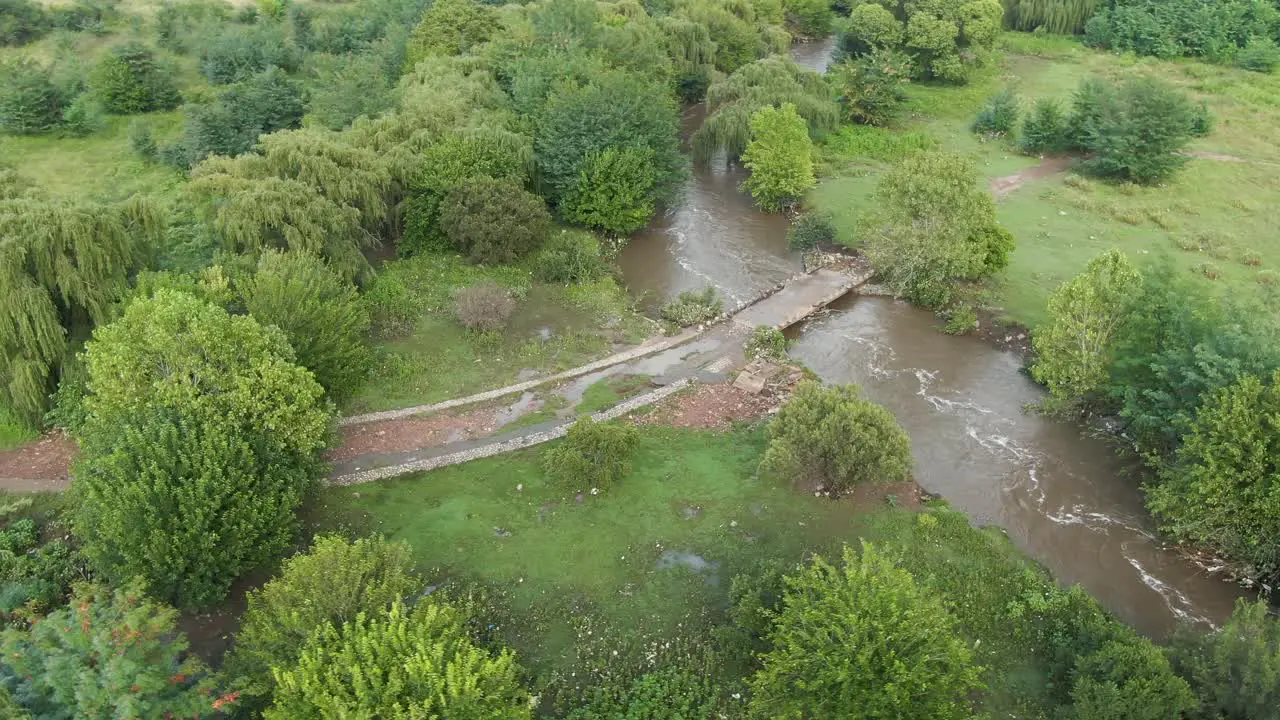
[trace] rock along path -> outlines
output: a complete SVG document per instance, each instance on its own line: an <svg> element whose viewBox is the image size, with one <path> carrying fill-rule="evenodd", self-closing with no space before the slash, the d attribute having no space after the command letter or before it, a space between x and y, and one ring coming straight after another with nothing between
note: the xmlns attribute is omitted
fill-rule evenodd
<svg viewBox="0 0 1280 720"><path fill-rule="evenodd" d="M783 329L800 321L869 280L873 273L869 266L856 262L842 269L829 267L796 276L731 310L727 321L705 328L691 328L675 336L652 340L624 352L558 374L439 403L349 417L339 421L343 427L383 423L443 412L519 394L529 397L531 389L560 382L545 393L563 397L571 408L589 385L609 376L649 375L655 388L593 415L598 420L613 419L662 400L694 382L721 380L746 362L742 346L754 327L765 325ZM570 410L551 420L516 430L504 431L499 427L491 436L440 442L423 438L424 447L401 452L369 452L335 461L328 482L337 485L358 484L451 465L540 444L563 436L576 418ZM69 474L63 466L58 472L39 480L0 476L0 491L63 490L69 486ZM25 447L1 455L24 452ZM514 413L505 422L520 416Z"/></svg>

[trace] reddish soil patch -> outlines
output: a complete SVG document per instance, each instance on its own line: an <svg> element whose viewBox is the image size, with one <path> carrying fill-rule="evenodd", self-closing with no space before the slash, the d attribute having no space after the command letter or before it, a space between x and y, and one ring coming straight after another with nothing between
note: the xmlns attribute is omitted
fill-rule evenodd
<svg viewBox="0 0 1280 720"><path fill-rule="evenodd" d="M635 418L636 424L662 425L681 428L716 429L728 427L731 423L759 418L777 407L781 400L767 390L757 396L738 389L729 384L697 385L691 392L677 393L658 405L655 411Z"/></svg>
<svg viewBox="0 0 1280 720"><path fill-rule="evenodd" d="M69 485L69 467L78 450L74 442L63 433L59 431L47 433L35 442L8 451L0 452L0 489L25 492L63 490Z"/></svg>
<svg viewBox="0 0 1280 720"><path fill-rule="evenodd" d="M990 190L997 199L1005 197L1029 181L1051 176L1067 169L1073 161L1072 157L1060 156L1042 157L1040 164L1023 170L1015 174L994 179L990 184Z"/></svg>
<svg viewBox="0 0 1280 720"><path fill-rule="evenodd" d="M340 427L340 445L330 450L327 456L330 461L342 461L373 453L405 452L438 446L446 443L486 436L497 430L496 411L491 407L464 412L435 414L424 417L412 417Z"/></svg>

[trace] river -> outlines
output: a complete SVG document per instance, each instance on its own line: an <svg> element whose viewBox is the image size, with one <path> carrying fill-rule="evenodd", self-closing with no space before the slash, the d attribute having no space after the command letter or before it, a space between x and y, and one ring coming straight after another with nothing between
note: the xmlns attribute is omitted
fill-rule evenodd
<svg viewBox="0 0 1280 720"><path fill-rule="evenodd" d="M980 524L999 525L1019 547L1045 565L1064 583L1079 583L1125 621L1152 637L1162 637L1181 620L1217 625L1230 614L1238 589L1212 576L1174 551L1164 549L1154 533L1136 484L1104 441L1083 436L1078 427L1023 411L1042 391L1020 372L1020 357L972 337L952 337L938 332L933 314L887 298L849 297L792 331L792 356L829 382L854 382L894 413L912 438L916 477L922 488L941 495ZM799 258L785 248L786 219L759 212L738 188L744 172L721 162L693 170L680 202L631 240L619 259L629 288L663 298L710 283L734 300L750 296L800 270ZM833 41L797 46L792 55L808 68L825 69ZM685 112L686 133L702 121L700 105Z"/></svg>

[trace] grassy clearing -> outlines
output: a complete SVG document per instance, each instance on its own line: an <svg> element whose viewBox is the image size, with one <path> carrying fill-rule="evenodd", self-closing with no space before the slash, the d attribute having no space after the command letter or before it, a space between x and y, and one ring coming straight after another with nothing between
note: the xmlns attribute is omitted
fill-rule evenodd
<svg viewBox="0 0 1280 720"><path fill-rule="evenodd" d="M377 347L377 364L365 386L348 405L351 412L365 412L429 403L515 383L522 370L550 373L574 367L611 353L618 343L635 344L649 335L653 325L632 310L631 301L612 279L572 286L534 284L528 270L518 267L492 268L470 265L457 256L426 256L389 262L381 268L379 282L395 286L402 295L403 310L415 319L411 333L383 341ZM484 282L494 282L510 288L519 305L502 333L482 334L467 330L454 317L453 296L457 290Z"/></svg>
<svg viewBox="0 0 1280 720"><path fill-rule="evenodd" d="M587 387L575 409L577 415L588 415L612 407L625 399L635 396L648 387L651 376L645 375L622 375L603 378Z"/></svg>
<svg viewBox="0 0 1280 720"><path fill-rule="evenodd" d="M1229 158L1193 158L1169 184L1152 188L1102 183L1066 173L1030 180L999 202L999 218L1019 242L1008 269L989 286L986 300L1012 320L1033 327L1043 320L1046 297L1058 285L1080 271L1097 252L1119 246L1136 259L1172 252L1181 265L1218 289L1251 292L1273 281L1275 268L1280 268L1280 217L1268 210L1280 203L1280 138L1273 130L1280 122L1280 77L1185 60L1169 61L1106 54L1084 48L1074 39L1008 32L1001 41L1007 52L1001 66L986 69L966 87L910 86L909 115L892 133L898 140L885 139L886 130L836 133L822 148L827 176L809 198L810 206L833 214L841 241L856 245L856 221L874 189L877 173L895 153L925 146L920 137L931 138L940 148L972 154L986 179L1012 175L1039 162L1017 154L1006 140L985 142L968 131L969 125L983 100L1009 85L1017 89L1026 110L1038 98L1055 97L1067 102L1081 80L1094 75L1117 78L1133 73L1157 76L1186 90L1196 101L1204 100L1218 120L1211 135L1193 142L1191 151Z"/></svg>
<svg viewBox="0 0 1280 720"><path fill-rule="evenodd" d="M755 471L766 441L759 427L719 433L644 426L632 474L621 485L595 496L583 489L582 499L546 483L536 451L520 452L427 473L350 488L327 488L316 507L315 522L321 527L380 532L410 543L429 580L479 584L493 591L490 610L500 617L498 634L517 649L526 665L543 677L577 667L598 647L620 651L697 634L721 618L733 574L767 560L794 562L813 552L832 553L843 543L867 540L902 551L911 570L943 596L977 644L977 655L987 669L985 708L1006 713L1034 709L1042 700L1044 679L1001 612L1025 586L1027 573L1039 573L998 531L975 530L964 515L939 507L928 509L925 521L915 513L883 506L868 508L794 492L787 484L759 477Z"/></svg>

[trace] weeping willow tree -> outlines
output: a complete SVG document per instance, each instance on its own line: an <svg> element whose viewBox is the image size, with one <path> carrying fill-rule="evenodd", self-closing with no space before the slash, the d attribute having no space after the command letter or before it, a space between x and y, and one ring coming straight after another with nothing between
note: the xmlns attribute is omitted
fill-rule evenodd
<svg viewBox="0 0 1280 720"><path fill-rule="evenodd" d="M266 249L286 249L312 253L326 259L333 268L349 280L366 280L373 272L362 251L377 244L377 239L362 226L360 209L333 201L310 184L295 179L245 176L234 159L214 158L193 169L189 189L229 252L256 255Z"/></svg>
<svg viewBox="0 0 1280 720"><path fill-rule="evenodd" d="M715 68L716 45L705 25L680 17L669 16L658 19L658 23L665 37L666 48L672 63L672 72L682 96L688 100L700 99L711 81Z"/></svg>
<svg viewBox="0 0 1280 720"><path fill-rule="evenodd" d="M1041 28L1050 33L1071 34L1078 34L1082 32L1085 24L1101 4L1099 0L1003 0L1006 25L1013 30L1031 31Z"/></svg>
<svg viewBox="0 0 1280 720"><path fill-rule="evenodd" d="M708 162L718 151L736 159L744 152L751 135L750 121L753 114L762 108L790 103L807 122L812 137L835 129L839 123L839 107L825 78L816 72L799 66L787 58L771 57L744 66L723 81L714 84L707 90L707 102L710 114L693 137L694 159L701 163Z"/></svg>
<svg viewBox="0 0 1280 720"><path fill-rule="evenodd" d="M155 206L139 198L112 205L46 199L29 196L0 200L0 402L34 423L47 406L47 397L67 356L72 338L84 336L97 323L107 318L113 302L126 287L129 274L136 268L148 242L156 242L162 234L162 217Z"/></svg>

